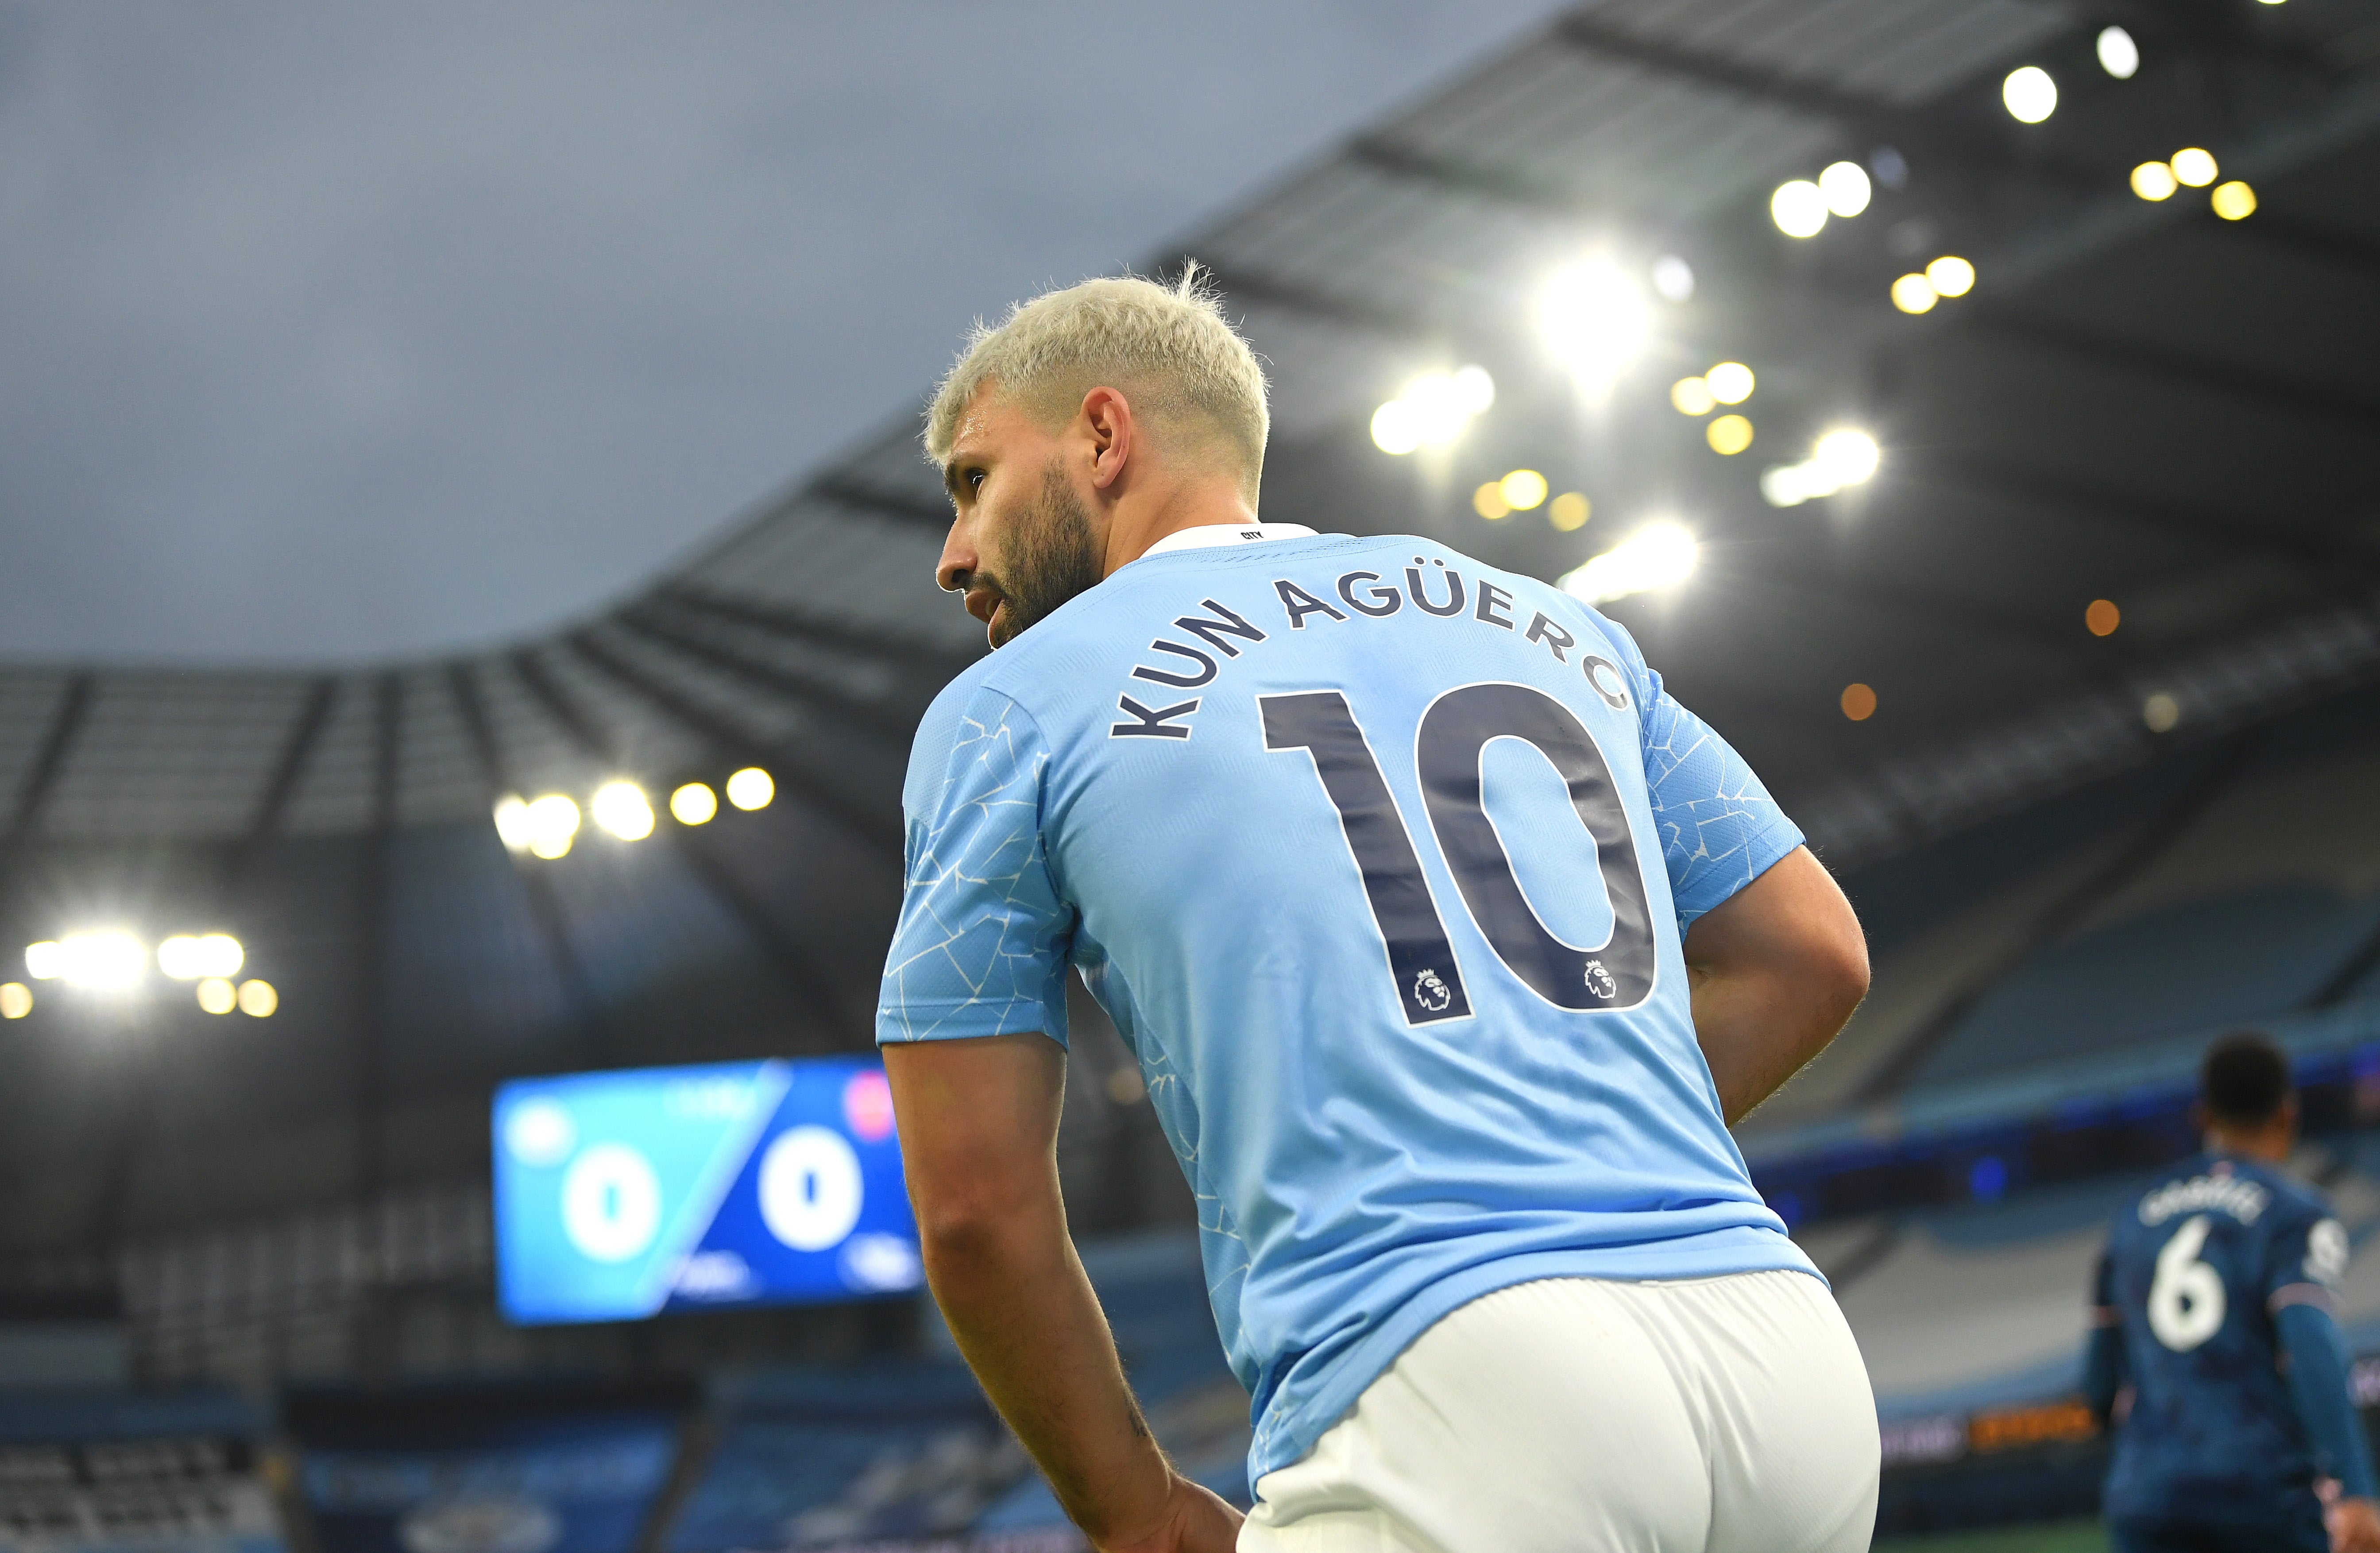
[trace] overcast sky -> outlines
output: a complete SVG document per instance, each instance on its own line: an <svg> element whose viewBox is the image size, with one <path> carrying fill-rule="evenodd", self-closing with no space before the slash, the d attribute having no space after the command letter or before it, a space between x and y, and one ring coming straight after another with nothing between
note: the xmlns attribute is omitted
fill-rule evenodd
<svg viewBox="0 0 2380 1553"><path fill-rule="evenodd" d="M0 4L0 659L292 662L438 650L545 628L630 588L843 444L916 404L969 319L1038 288L1130 262L1503 44L1557 7L1542 0L1213 0L1202 6L870 0L864 4Z"/></svg>

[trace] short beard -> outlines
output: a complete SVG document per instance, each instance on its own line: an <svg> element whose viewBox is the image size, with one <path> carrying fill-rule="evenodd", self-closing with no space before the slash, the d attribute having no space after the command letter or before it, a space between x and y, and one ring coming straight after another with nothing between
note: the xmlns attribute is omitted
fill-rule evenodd
<svg viewBox="0 0 2380 1553"><path fill-rule="evenodd" d="M991 640L996 649L1102 580L1101 556L1089 515L1066 479L1061 461L1054 458L1046 466L1040 502L1023 510L1011 524L1002 547L1006 553L1001 574L990 577L1007 605Z"/></svg>

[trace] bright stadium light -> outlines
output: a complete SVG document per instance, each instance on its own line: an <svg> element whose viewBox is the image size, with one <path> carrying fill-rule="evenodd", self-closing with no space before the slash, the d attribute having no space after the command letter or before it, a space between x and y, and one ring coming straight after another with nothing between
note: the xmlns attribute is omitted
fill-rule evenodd
<svg viewBox="0 0 2380 1553"><path fill-rule="evenodd" d="M754 767L738 770L730 777L725 784L725 794L730 803L740 810L752 811L766 807L773 799L775 789L771 777L766 770Z"/></svg>
<svg viewBox="0 0 2380 1553"><path fill-rule="evenodd" d="M533 838L528 804L516 794L500 799L493 807L493 820L504 846L516 854L528 850Z"/></svg>
<svg viewBox="0 0 2380 1553"><path fill-rule="evenodd" d="M1773 192L1770 203L1772 220L1780 231L1792 237L1805 238L1815 236L1825 226L1828 214L1828 198L1816 183L1798 178L1781 185Z"/></svg>
<svg viewBox="0 0 2380 1553"><path fill-rule="evenodd" d="M158 945L157 963L160 972L171 979L185 980L228 977L237 975L244 964L244 949L237 940L228 935L218 933L200 936L178 935L167 938Z"/></svg>
<svg viewBox="0 0 2380 1553"><path fill-rule="evenodd" d="M257 1018L270 1017L277 1011L279 1001L276 989L269 983L260 979L251 979L238 985L236 995L237 1006L241 1012Z"/></svg>
<svg viewBox="0 0 2380 1553"><path fill-rule="evenodd" d="M2003 82L2002 94L2004 103L2010 114L2022 123L2035 124L2045 121L2056 111L2058 91L2054 79L2039 67L2026 65L2010 73Z"/></svg>
<svg viewBox="0 0 2380 1553"><path fill-rule="evenodd" d="M1890 299L1898 309L1909 314L1921 314L1932 309L1939 299L1939 295L1925 274L1912 273L1901 275L1893 282L1890 290Z"/></svg>
<svg viewBox="0 0 2380 1553"><path fill-rule="evenodd" d="M24 1018L31 1012L34 1002L31 990L19 982L0 983L0 1019L16 1020Z"/></svg>
<svg viewBox="0 0 2380 1553"><path fill-rule="evenodd" d="M1485 521L1498 521L1511 515L1512 508L1502 493L1501 482L1498 480L1484 481L1475 489L1473 499L1474 511Z"/></svg>
<svg viewBox="0 0 2380 1553"><path fill-rule="evenodd" d="M2211 208L2217 216L2228 221L2243 220L2257 209L2257 199L2251 187L2243 181L2232 180L2217 186L2211 194Z"/></svg>
<svg viewBox="0 0 2380 1553"><path fill-rule="evenodd" d="M1871 434L1855 428L1837 428L1820 436L1809 458L1798 464L1771 467L1762 474L1758 486L1765 500L1778 508L1794 506L1813 499L1832 495L1848 487L1866 482L1876 475L1881 461L1881 450Z"/></svg>
<svg viewBox="0 0 2380 1553"><path fill-rule="evenodd" d="M1419 419L1413 407L1402 399L1392 399L1378 406L1370 422L1370 434L1375 443L1382 452L1398 456L1411 454L1420 446L1423 439Z"/></svg>
<svg viewBox="0 0 2380 1553"><path fill-rule="evenodd" d="M1589 500L1583 492L1570 491L1554 497L1548 504L1548 520L1554 528L1561 532L1572 532L1585 526L1591 515L1592 507Z"/></svg>
<svg viewBox="0 0 2380 1553"><path fill-rule="evenodd" d="M1692 298L1695 289L1695 277L1690 265L1682 257L1672 254L1658 258L1650 268L1650 280L1656 294L1670 303L1682 303Z"/></svg>
<svg viewBox="0 0 2380 1553"><path fill-rule="evenodd" d="M2168 164L2160 161L2141 164L2132 170L2129 180L2131 189L2141 199L2150 201L2160 201L2171 197L2180 184Z"/></svg>
<svg viewBox="0 0 2380 1553"><path fill-rule="evenodd" d="M1670 394L1671 404L1680 413L1692 417L1698 417L1709 412L1718 403L1704 377L1696 376L1680 380L1671 386Z"/></svg>
<svg viewBox="0 0 2380 1553"><path fill-rule="evenodd" d="M672 793L669 802L671 813L680 823L690 826L707 823L718 813L718 796L707 783L697 782L682 784Z"/></svg>
<svg viewBox="0 0 2380 1553"><path fill-rule="evenodd" d="M1653 328L1651 311L1644 294L1631 277L1609 261L1590 260L1556 272L1539 291L1536 320L1542 342L1585 388L1599 393L1605 391L1643 347Z"/></svg>
<svg viewBox="0 0 2380 1553"><path fill-rule="evenodd" d="M2191 187L2203 188L2212 184L2217 176L2218 168L2216 157L2202 148L2191 147L2178 152L2169 159L2168 164L2178 183Z"/></svg>
<svg viewBox="0 0 2380 1553"><path fill-rule="evenodd" d="M207 977L199 982L195 989L197 1001L201 1011L213 1015L227 1015L237 1006L237 996L234 984L225 977Z"/></svg>
<svg viewBox="0 0 2380 1553"><path fill-rule="evenodd" d="M61 944L54 940L44 940L27 945L23 958L29 977L36 981L59 978L64 974L64 950Z"/></svg>
<svg viewBox="0 0 2380 1553"><path fill-rule="evenodd" d="M1835 216L1845 218L1856 217L1867 208L1873 196L1870 180L1865 170L1854 162L1838 161L1821 171L1817 183L1828 210Z"/></svg>
<svg viewBox="0 0 2380 1553"><path fill-rule="evenodd" d="M1548 483L1540 472L1524 468L1511 471L1498 484L1499 493L1512 511L1532 511L1544 503L1549 491Z"/></svg>
<svg viewBox="0 0 2380 1553"><path fill-rule="evenodd" d="M579 808L574 801L564 795L547 795L527 805L526 824L528 849L536 857L551 860L567 855L582 821Z"/></svg>
<svg viewBox="0 0 2380 1553"><path fill-rule="evenodd" d="M1716 365L1704 374L1704 381L1711 396L1717 403L1732 406L1742 404L1753 394L1756 381L1752 370L1740 362L1724 361Z"/></svg>
<svg viewBox="0 0 2380 1553"><path fill-rule="evenodd" d="M1964 296L1973 289L1976 276L1973 265L1963 257L1946 255L1935 259L1925 267L1925 279L1940 297L1953 298Z"/></svg>
<svg viewBox="0 0 2380 1553"><path fill-rule="evenodd" d="M1676 585L1691 576L1698 560L1699 544L1692 532L1673 520L1658 520L1643 526L1613 550L1595 557L1560 578L1559 586L1572 596L1592 604Z"/></svg>
<svg viewBox="0 0 2380 1553"><path fill-rule="evenodd" d="M1748 419L1739 414L1730 414L1714 419L1706 428L1706 441L1714 451L1723 455L1731 456L1745 451L1754 442L1755 430Z"/></svg>
<svg viewBox="0 0 2380 1553"><path fill-rule="evenodd" d="M111 930L68 935L59 940L58 977L70 985L103 991L125 990L134 985L149 966L149 952L140 940L128 932Z"/></svg>
<svg viewBox="0 0 2380 1553"><path fill-rule="evenodd" d="M1369 423L1373 441L1383 452L1401 456L1426 446L1443 447L1457 442L1472 419L1491 406L1496 396L1493 378L1485 369L1473 363L1451 372L1427 373L1407 383L1398 397L1379 406Z"/></svg>
<svg viewBox="0 0 2380 1553"><path fill-rule="evenodd" d="M643 790L634 783L617 779L601 786L590 800L589 812L598 826L617 839L633 842L651 835L655 826L655 814Z"/></svg>
<svg viewBox="0 0 2380 1553"><path fill-rule="evenodd" d="M2119 26L2110 26L2102 30L2096 40L2096 58L2108 76L2120 79L2130 79L2135 74L2141 62L2137 43L2127 30Z"/></svg>

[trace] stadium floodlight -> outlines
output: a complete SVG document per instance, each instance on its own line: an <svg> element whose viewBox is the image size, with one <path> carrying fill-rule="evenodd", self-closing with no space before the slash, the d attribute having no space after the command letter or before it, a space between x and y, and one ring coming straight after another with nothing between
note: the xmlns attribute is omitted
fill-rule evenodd
<svg viewBox="0 0 2380 1553"><path fill-rule="evenodd" d="M1509 516L1512 510L1511 504L1504 499L1500 480L1492 480L1480 483L1475 490L1472 501L1474 509L1477 516L1486 521L1498 521Z"/></svg>
<svg viewBox="0 0 2380 1553"><path fill-rule="evenodd" d="M1752 444L1755 433L1748 419L1739 414L1730 414L1714 419L1706 428L1706 441L1714 451L1723 455L1732 456L1744 451Z"/></svg>
<svg viewBox="0 0 2380 1553"><path fill-rule="evenodd" d="M2056 110L2058 96L2056 83L2046 71L2036 66L2026 66L2010 72L2003 80L2002 94L2004 105L2011 115L2022 123L2036 124L2046 120Z"/></svg>
<svg viewBox="0 0 2380 1553"><path fill-rule="evenodd" d="M223 978L236 976L245 963L244 947L228 934L213 933L201 936L176 935L164 940L157 948L157 963L160 973L173 979Z"/></svg>
<svg viewBox="0 0 2380 1553"><path fill-rule="evenodd" d="M1829 212L1827 198L1817 184L1805 179L1795 179L1781 185L1772 193L1770 207L1773 223L1787 236L1798 238L1812 237L1824 228Z"/></svg>
<svg viewBox="0 0 2380 1553"><path fill-rule="evenodd" d="M1771 467L1762 474L1758 486L1765 500L1774 506L1791 507L1815 498L1830 496L1850 486L1864 483L1875 476L1881 464L1881 450L1871 434L1856 428L1836 428L1820 436L1809 458L1798 464Z"/></svg>
<svg viewBox="0 0 2380 1553"><path fill-rule="evenodd" d="M1925 272L1925 279L1940 297L1952 298L1962 297L1972 290L1976 279L1976 273L1972 262L1960 256L1943 255L1929 262Z"/></svg>
<svg viewBox="0 0 2380 1553"><path fill-rule="evenodd" d="M655 828L654 811L641 786L625 780L615 780L601 786L591 798L589 809L597 826L623 842L643 839L650 835Z"/></svg>
<svg viewBox="0 0 2380 1553"><path fill-rule="evenodd" d="M1673 406L1682 414L1695 418L1709 412L1718 403L1704 377L1696 376L1680 380L1671 386L1670 397Z"/></svg>
<svg viewBox="0 0 2380 1553"><path fill-rule="evenodd" d="M1597 259L1571 265L1551 275L1539 291L1536 316L1541 340L1583 388L1598 394L1604 393L1642 349L1652 330L1652 313L1644 293L1628 274L1607 260Z"/></svg>
<svg viewBox="0 0 2380 1553"><path fill-rule="evenodd" d="M1592 604L1677 585L1691 576L1698 561L1699 544L1692 531L1673 520L1662 519L1643 526L1613 550L1594 557L1560 579L1559 587L1581 601Z"/></svg>
<svg viewBox="0 0 2380 1553"><path fill-rule="evenodd" d="M1471 420L1494 404L1495 387L1492 376L1483 368L1472 363L1454 371L1427 373L1407 383L1398 397L1379 406L1370 422L1371 438L1383 452L1401 456L1426 446L1445 447L1458 441Z"/></svg>
<svg viewBox="0 0 2380 1553"><path fill-rule="evenodd" d="M1397 456L1411 454L1420 446L1423 439L1419 419L1413 407L1402 399L1391 399L1377 407L1370 422L1370 434L1375 443L1382 452Z"/></svg>
<svg viewBox="0 0 2380 1553"><path fill-rule="evenodd" d="M533 838L533 830L529 818L529 805L516 795L507 795L493 806L493 820L501 840L507 850L516 854L528 850Z"/></svg>
<svg viewBox="0 0 2380 1553"><path fill-rule="evenodd" d="M2168 162L2178 183L2195 188L2202 188L2212 184L2217 176L2218 169L2216 158L2203 148L2190 147L2177 152Z"/></svg>
<svg viewBox="0 0 2380 1553"><path fill-rule="evenodd" d="M1554 528L1561 532L1572 532L1585 526L1591 515L1591 502L1583 492L1570 491L1554 497L1548 505L1548 519Z"/></svg>
<svg viewBox="0 0 2380 1553"><path fill-rule="evenodd" d="M122 991L136 984L149 965L149 952L136 937L120 929L66 935L59 941L58 977L70 985L93 990Z"/></svg>
<svg viewBox="0 0 2380 1553"><path fill-rule="evenodd" d="M277 1011L279 1001L276 989L269 983L260 979L252 979L237 985L237 1002L241 1012L257 1018L270 1017Z"/></svg>
<svg viewBox="0 0 2380 1553"><path fill-rule="evenodd" d="M64 950L61 944L54 940L44 940L27 945L23 958L29 977L36 981L59 978L64 973Z"/></svg>
<svg viewBox="0 0 2380 1553"><path fill-rule="evenodd" d="M528 850L540 859L557 860L569 853L582 819L578 806L565 795L547 795L527 805Z"/></svg>
<svg viewBox="0 0 2380 1553"><path fill-rule="evenodd" d="M1742 404L1753 394L1756 381L1752 370L1740 362L1723 360L1704 373L1704 381L1712 398L1718 403L1730 406Z"/></svg>
<svg viewBox="0 0 2380 1553"><path fill-rule="evenodd" d="M30 1014L33 1006L31 990L19 982L0 983L0 1019L19 1020Z"/></svg>
<svg viewBox="0 0 2380 1553"><path fill-rule="evenodd" d="M671 813L680 823L691 826L708 823L718 812L718 798L716 793L706 783L696 782L682 784L672 793L669 802Z"/></svg>
<svg viewBox="0 0 2380 1553"><path fill-rule="evenodd" d="M2153 732L2161 734L2171 731L2180 722L2180 710L2177 698L2168 693L2160 691L2150 694L2143 701L2142 713L2144 724Z"/></svg>
<svg viewBox="0 0 2380 1553"><path fill-rule="evenodd" d="M2132 170L2130 179L2131 189L2141 199L2150 201L2159 201L2170 198L2180 184L2168 162L2159 161L2141 164Z"/></svg>
<svg viewBox="0 0 2380 1553"><path fill-rule="evenodd" d="M2217 186L2211 195L2211 207L2217 216L2228 221L2243 220L2257 209L2257 200L2251 187L2243 181L2234 180Z"/></svg>
<svg viewBox="0 0 2380 1553"><path fill-rule="evenodd" d="M1845 218L1856 217L1868 207L1872 197L1871 183L1866 171L1854 162L1838 161L1821 171L1817 183L1828 210L1835 216Z"/></svg>
<svg viewBox="0 0 2380 1553"><path fill-rule="evenodd" d="M2140 65L2140 55L2136 42L2125 29L2119 26L2110 26L2102 30L2096 38L2096 54L2098 61L2107 75L2119 79L2128 79L2135 74Z"/></svg>
<svg viewBox="0 0 2380 1553"><path fill-rule="evenodd" d="M775 789L772 778L766 770L754 767L738 770L730 777L725 784L725 792L729 802L740 810L754 811L767 807L773 799Z"/></svg>
<svg viewBox="0 0 2380 1553"><path fill-rule="evenodd" d="M1939 295L1925 273L1912 273L1901 275L1893 282L1889 293L1892 303L1898 309L1909 314L1921 314L1932 309L1939 299Z"/></svg>
<svg viewBox="0 0 2380 1553"><path fill-rule="evenodd" d="M1665 300L1673 303L1682 303L1692 298L1695 289L1695 278L1690 264L1682 257L1672 254L1660 257L1651 266L1649 273L1654 291Z"/></svg>
<svg viewBox="0 0 2380 1553"><path fill-rule="evenodd" d="M198 983L195 990L197 1002L202 1011L212 1015L227 1015L237 1006L237 995L233 982L226 977L206 977Z"/></svg>
<svg viewBox="0 0 2380 1553"><path fill-rule="evenodd" d="M1873 478L1880 466L1881 451L1873 435L1855 428L1839 428L1824 433L1815 446L1811 461L1840 488L1864 483Z"/></svg>
<svg viewBox="0 0 2380 1553"><path fill-rule="evenodd" d="M1544 476L1536 470L1523 468L1510 471L1498 484L1499 493L1512 511L1533 511L1544 503L1549 491L1549 486Z"/></svg>

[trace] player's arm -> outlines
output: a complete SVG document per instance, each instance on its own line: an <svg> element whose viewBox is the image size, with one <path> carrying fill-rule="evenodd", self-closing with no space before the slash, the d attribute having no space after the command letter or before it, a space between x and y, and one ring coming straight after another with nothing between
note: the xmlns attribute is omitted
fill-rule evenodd
<svg viewBox="0 0 2380 1553"><path fill-rule="evenodd" d="M1757 1106L1832 1040L1865 995L1870 977L1864 938L1848 900L1806 846L1797 846L1743 888L1697 918L1682 939L1696 1035L1715 1081L1726 1120L1731 1124Z"/></svg>
<svg viewBox="0 0 2380 1553"><path fill-rule="evenodd" d="M2085 1401L2103 1427L2111 1426L2120 1393L2127 1378L2127 1359L2123 1345L2120 1311L2114 1302L2112 1256L2104 1251L2095 1274L2093 1301L2090 1311L2091 1329L2086 1345L2082 1386Z"/></svg>
<svg viewBox="0 0 2380 1553"><path fill-rule="evenodd" d="M1125 1382L1109 1327L1076 1256L1066 1224L1054 1155L1066 1062L1062 1049L1039 1034L886 1045L884 1053L929 1285L962 1353L999 1411L1042 1470L1067 1513L1102 1552L1230 1549L1240 1517L1219 1498L1180 1477L1156 1444Z"/></svg>

